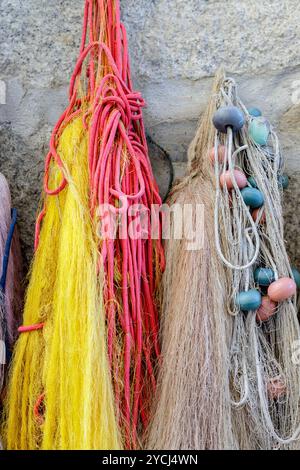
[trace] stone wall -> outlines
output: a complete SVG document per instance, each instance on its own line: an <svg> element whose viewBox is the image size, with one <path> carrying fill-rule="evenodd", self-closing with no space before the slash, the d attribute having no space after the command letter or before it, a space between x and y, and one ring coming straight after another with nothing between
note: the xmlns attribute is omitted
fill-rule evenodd
<svg viewBox="0 0 300 470"><path fill-rule="evenodd" d="M300 246L298 234L300 222L299 198L300 164L298 155L300 148L300 8L296 0L197 0L121 0L122 15L128 30L134 84L143 92L148 104L145 114L147 131L154 141L171 155L178 175L184 171L187 147L193 135L198 120L206 101L214 72L221 64L230 75L234 76L240 86L240 95L246 104L258 106L277 127L286 157L287 172L291 177L291 185L285 196L288 247L294 263L300 264ZM34 222L41 186L44 159L51 129L67 102L68 81L77 56L80 40L83 0L0 0L0 89L6 84L6 104L0 104L0 169L10 180L15 206L19 207L22 242L28 261L31 255ZM155 150L154 163L162 186L166 185L168 168L161 162Z"/></svg>

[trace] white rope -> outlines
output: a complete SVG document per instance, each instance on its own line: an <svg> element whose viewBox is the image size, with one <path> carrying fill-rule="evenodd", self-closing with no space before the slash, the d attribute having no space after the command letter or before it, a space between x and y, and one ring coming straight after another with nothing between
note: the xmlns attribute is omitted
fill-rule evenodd
<svg viewBox="0 0 300 470"><path fill-rule="evenodd" d="M223 255L220 243L219 211L220 211L219 207L221 202L220 179L219 173L218 150L219 143L218 140L218 133L216 133L215 144L215 165L216 187L216 199L214 216L215 224L215 238L216 248L219 256L227 267L231 269L243 270L251 267L256 262L260 248L260 240L256 224L255 223L247 206L244 201L236 181L233 162L238 154L247 148L247 145L241 146L232 154L232 143L233 139L232 130L228 128L227 136L228 140L228 149L226 152L225 162L227 160L233 186L245 212L248 220L252 228L255 240L255 252L252 258L242 265L235 265ZM245 231L246 238L249 242L248 232Z"/></svg>

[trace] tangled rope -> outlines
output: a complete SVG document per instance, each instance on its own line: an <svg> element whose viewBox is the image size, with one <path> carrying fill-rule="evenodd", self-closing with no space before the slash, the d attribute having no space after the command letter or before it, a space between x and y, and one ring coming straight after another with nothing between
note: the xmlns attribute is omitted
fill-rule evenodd
<svg viewBox="0 0 300 470"><path fill-rule="evenodd" d="M234 80L227 78L224 82L217 96L218 106L234 106L242 112L247 122L238 132L233 133L230 127L225 135L217 131L215 135L214 158L216 190L215 213L215 231L216 247L220 258L227 268L228 283L231 287L228 303L228 311L233 315L234 321L231 354L231 377L233 390L232 403L236 411L236 430L241 446L248 448L295 448L299 445L300 427L299 401L300 379L297 364L293 363L291 349L293 342L299 340L300 332L297 318L296 297L286 298L275 305L272 313L267 319L261 320L256 308L246 313L241 312L241 307L236 300L240 292L248 293L260 289L268 303L269 298L254 276L255 268L268 267L274 277L273 282L283 279L293 278L292 271L285 247L280 186L278 182L283 169L283 160L276 133L270 124L267 145L258 145L249 132L253 119L237 95L237 88ZM252 188L253 183L263 195L264 205L255 211L244 200L243 191L236 178L241 172L249 178L242 187ZM228 171L230 184L221 184ZM220 160L219 151L224 146L224 159Z"/></svg>

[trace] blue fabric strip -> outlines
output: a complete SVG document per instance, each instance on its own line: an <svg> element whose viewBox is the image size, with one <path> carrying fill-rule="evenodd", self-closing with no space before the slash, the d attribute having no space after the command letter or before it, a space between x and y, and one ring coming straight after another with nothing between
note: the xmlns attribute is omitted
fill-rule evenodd
<svg viewBox="0 0 300 470"><path fill-rule="evenodd" d="M5 246L3 259L2 264L2 272L0 282L0 288L4 295L5 290L7 274L9 259L13 236L17 220L17 210L12 208L11 213L11 223L8 234ZM5 335L6 357L6 363L7 365L10 361L12 353L11 353L7 336L7 331Z"/></svg>
<svg viewBox="0 0 300 470"><path fill-rule="evenodd" d="M13 237L16 224L17 220L17 211L16 209L12 209L11 214L11 223L6 242L5 246L3 259L2 266L2 273L0 281L0 288L4 294L6 284L7 272L11 247Z"/></svg>

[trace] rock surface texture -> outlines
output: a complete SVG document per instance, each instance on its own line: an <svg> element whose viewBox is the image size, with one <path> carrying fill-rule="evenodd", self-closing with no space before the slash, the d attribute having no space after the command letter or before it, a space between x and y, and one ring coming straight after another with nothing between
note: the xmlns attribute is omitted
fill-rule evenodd
<svg viewBox="0 0 300 470"><path fill-rule="evenodd" d="M176 174L182 174L188 145L194 133L198 119L205 105L213 74L221 64L239 83L241 96L247 105L260 107L278 129L286 159L286 169L291 178L290 187L285 196L286 230L289 251L294 264L300 266L300 244L298 235L300 223L299 194L300 180L300 54L300 10L298 0L277 0L262 2L258 0L161 0L121 0L122 15L128 31L133 75L136 88L141 90L148 104L145 114L147 131L151 138L172 157ZM10 181L14 203L20 214L20 228L24 251L28 262L31 258L34 223L41 188L44 156L47 150L50 132L57 118L66 105L68 81L77 56L80 40L83 5L83 0L0 0L0 169ZM164 193L168 180L168 166L163 158L160 164L161 151L153 146L155 168Z"/></svg>

